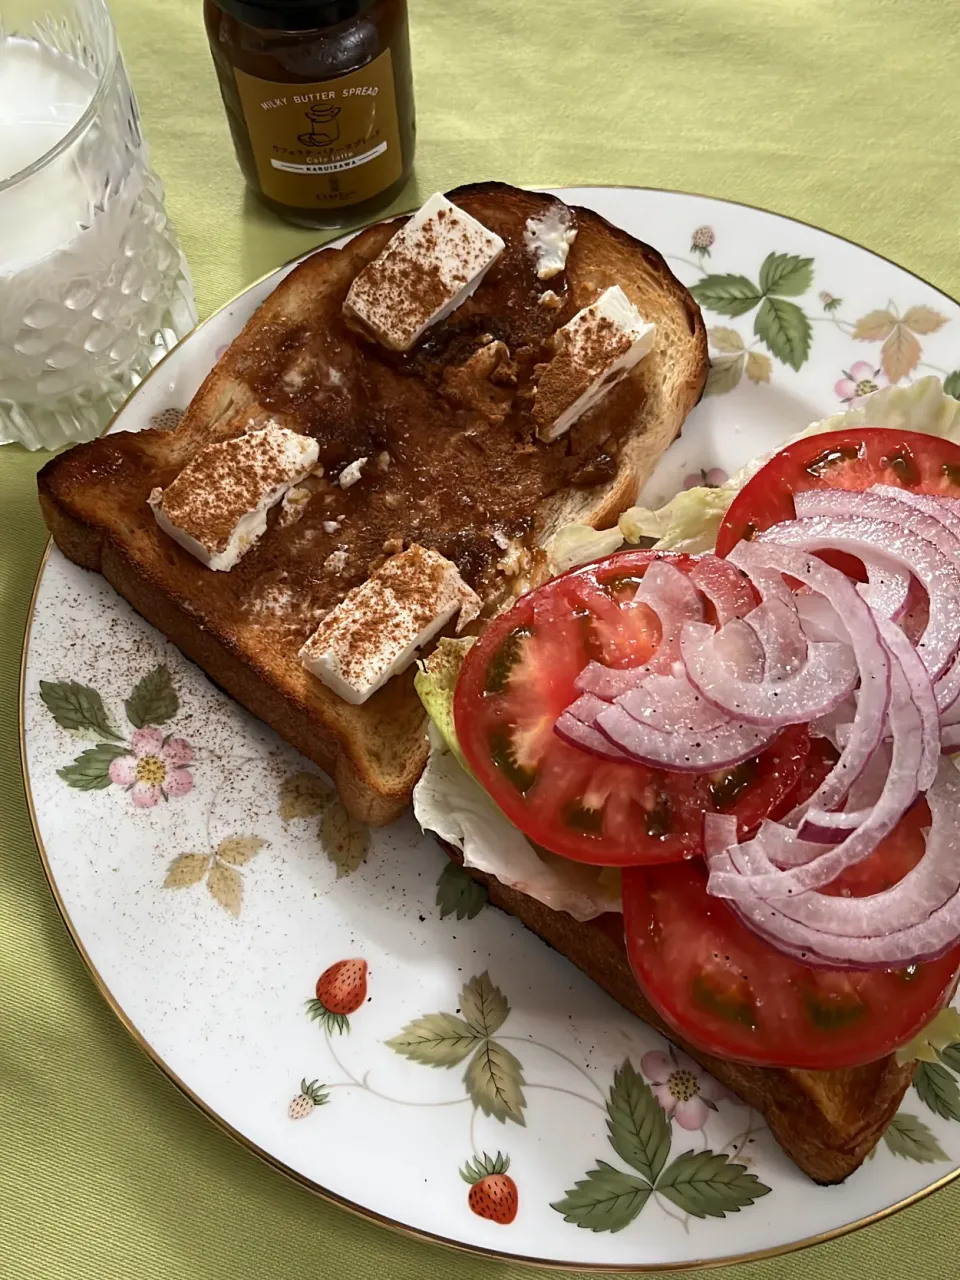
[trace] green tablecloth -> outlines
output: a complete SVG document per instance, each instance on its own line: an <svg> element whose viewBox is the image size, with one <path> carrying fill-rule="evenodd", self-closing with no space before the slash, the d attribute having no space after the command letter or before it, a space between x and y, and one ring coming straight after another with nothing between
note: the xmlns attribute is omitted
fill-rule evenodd
<svg viewBox="0 0 960 1280"><path fill-rule="evenodd" d="M730 197L792 214L859 241L960 297L960 258L957 253L960 19L952 0L790 0L411 0L420 137L415 195L492 175L520 184L603 183L665 186ZM0 452L0 617L5 721L0 750L0 1271L5 1276L89 1280L325 1277L406 1280L446 1276L515 1278L527 1272L408 1240L330 1207L262 1164L203 1119L137 1049L101 1000L64 931L42 874L27 820L19 774L16 721L18 663L26 611L45 536L31 487L39 457L9 446ZM200 312L207 313L254 278L316 242L314 234L286 227L250 204L235 166L203 32L200 0L112 0L121 39L154 156L195 277ZM960 1184L880 1225L806 1253L753 1265L754 1280L890 1277L918 1272L927 1280L956 1276Z"/></svg>

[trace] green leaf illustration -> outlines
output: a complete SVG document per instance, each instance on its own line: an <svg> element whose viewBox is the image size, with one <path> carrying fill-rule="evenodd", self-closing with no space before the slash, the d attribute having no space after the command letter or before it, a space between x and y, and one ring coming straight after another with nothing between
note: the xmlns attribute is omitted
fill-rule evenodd
<svg viewBox="0 0 960 1280"><path fill-rule="evenodd" d="M671 1139L670 1123L648 1086L636 1072L629 1060L625 1060L622 1067L615 1073L607 1104L608 1118L607 1126L611 1144L624 1161L650 1181L654 1183L662 1170L670 1151Z"/></svg>
<svg viewBox="0 0 960 1280"><path fill-rule="evenodd" d="M488 895L486 887L473 879L458 863L450 861L442 871L437 883L436 903L440 910L441 919L455 912L458 920L474 918L487 903Z"/></svg>
<svg viewBox="0 0 960 1280"><path fill-rule="evenodd" d="M725 394L735 389L741 380L744 369L746 357L744 353L738 355L714 357L711 361L704 390L704 396Z"/></svg>
<svg viewBox="0 0 960 1280"><path fill-rule="evenodd" d="M51 712L57 724L68 730L91 731L104 738L119 742L123 740L112 726L100 695L95 689L75 682L54 682L40 681L40 697Z"/></svg>
<svg viewBox="0 0 960 1280"><path fill-rule="evenodd" d="M960 1072L960 1043L952 1043L938 1050L938 1054L942 1062L948 1067L955 1071Z"/></svg>
<svg viewBox="0 0 960 1280"><path fill-rule="evenodd" d="M709 345L718 352L725 353L737 353L744 350L744 343L740 334L735 330L725 327L716 327L708 330Z"/></svg>
<svg viewBox="0 0 960 1280"><path fill-rule="evenodd" d="M550 1206L563 1215L565 1221L595 1232L608 1231L612 1233L623 1230L639 1215L651 1193L649 1184L598 1159L597 1165L560 1200Z"/></svg>
<svg viewBox="0 0 960 1280"><path fill-rule="evenodd" d="M929 1163L949 1159L934 1135L926 1124L913 1115L901 1112L894 1116L884 1135L884 1141L891 1152L895 1155L922 1163Z"/></svg>
<svg viewBox="0 0 960 1280"><path fill-rule="evenodd" d="M161 725L174 717L179 709L179 700L173 686L169 670L165 665L160 665L143 677L136 685L124 705L128 720L138 729L148 725Z"/></svg>
<svg viewBox="0 0 960 1280"><path fill-rule="evenodd" d="M690 291L700 305L711 311L734 318L749 312L760 302L762 294L752 282L744 276L732 274L715 274L706 276L700 281L690 287Z"/></svg>
<svg viewBox="0 0 960 1280"><path fill-rule="evenodd" d="M960 1091L955 1077L943 1066L937 1063L920 1062L916 1070L913 1084L921 1100L928 1108L945 1119L960 1120Z"/></svg>
<svg viewBox="0 0 960 1280"><path fill-rule="evenodd" d="M387 1046L402 1055L416 1062L435 1067L451 1067L462 1062L481 1039L467 1023L452 1014L442 1012L424 1016L407 1024L398 1035L386 1041Z"/></svg>
<svg viewBox="0 0 960 1280"><path fill-rule="evenodd" d="M109 768L111 762L121 756L131 754L125 746L108 743L100 743L80 754L72 764L58 770L58 776L73 788L87 791L104 789L110 785Z"/></svg>
<svg viewBox="0 0 960 1280"><path fill-rule="evenodd" d="M754 323L754 331L776 357L796 370L800 369L808 356L812 337L811 326L805 314L796 304L774 297L768 297L763 300Z"/></svg>
<svg viewBox="0 0 960 1280"><path fill-rule="evenodd" d="M946 394L958 399L960 399L960 368L949 374L943 381L943 389Z"/></svg>
<svg viewBox="0 0 960 1280"><path fill-rule="evenodd" d="M461 994L461 1011L466 1022L479 1036L492 1036L504 1022L509 1012L509 1005L502 993L490 980L488 972L484 970L483 974L473 977L464 987Z"/></svg>
<svg viewBox="0 0 960 1280"><path fill-rule="evenodd" d="M494 1040L484 1040L471 1060L464 1075L464 1083L474 1104L487 1114L503 1122L509 1119L522 1126L526 1123L523 1110L527 1103L521 1087L526 1083L523 1077L521 1064L511 1052Z"/></svg>
<svg viewBox="0 0 960 1280"><path fill-rule="evenodd" d="M698 1152L689 1151L674 1159L656 1183L656 1190L683 1211L699 1218L710 1217L721 1218L751 1204L759 1197L769 1193L770 1188L761 1182L742 1165L735 1163L724 1153L715 1154L709 1149Z"/></svg>
<svg viewBox="0 0 960 1280"><path fill-rule="evenodd" d="M803 295L811 286L813 279L813 259L792 255L770 253L762 264L759 278L760 290L765 294L774 294L782 297Z"/></svg>

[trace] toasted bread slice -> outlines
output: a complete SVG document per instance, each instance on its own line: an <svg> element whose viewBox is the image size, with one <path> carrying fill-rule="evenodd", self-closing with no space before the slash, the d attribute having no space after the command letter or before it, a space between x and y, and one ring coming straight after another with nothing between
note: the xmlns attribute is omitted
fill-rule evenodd
<svg viewBox="0 0 960 1280"><path fill-rule="evenodd" d="M425 719L408 669L360 706L349 706L302 668L297 652L325 612L399 544L420 541L453 559L493 611L511 591L545 576L544 557L532 553L568 522L607 526L626 508L702 393L707 367L705 333L699 309L657 253L588 210L574 210L578 231L564 275L543 285L522 239L526 222L556 204L555 198L488 182L452 192L451 199L507 241L507 249L474 295L406 357L394 357L348 330L341 315L343 299L356 274L380 253L399 224L372 225L340 249L323 249L299 264L264 302L204 382L176 430L114 434L64 453L40 472L39 489L44 518L63 552L79 564L102 573L128 601L224 689L333 777L346 806L359 819L383 824L403 810L426 759ZM275 514L263 539L228 573L212 573L159 530L146 500L152 488L169 484L198 449L271 420L318 437L325 470L299 523L282 528ZM615 283L657 327L654 350L560 441L548 445L531 438L529 406L537 370L556 328ZM361 482L346 490L336 482L341 470L364 456ZM501 561L507 541L519 547L524 573ZM495 369L472 362L481 349L506 353ZM548 286L560 302L541 300Z"/></svg>
<svg viewBox="0 0 960 1280"><path fill-rule="evenodd" d="M774 1136L790 1159L814 1181L826 1185L841 1182L859 1167L884 1133L913 1077L916 1064L898 1065L893 1055L862 1067L825 1072L755 1067L712 1056L692 1046L666 1026L639 989L630 968L623 939L623 921L620 915L606 915L583 924L471 868L468 874L487 886L490 902L514 916L593 979L613 999L672 1040L723 1084L763 1116ZM461 853L444 843L444 849L452 859L462 863Z"/></svg>

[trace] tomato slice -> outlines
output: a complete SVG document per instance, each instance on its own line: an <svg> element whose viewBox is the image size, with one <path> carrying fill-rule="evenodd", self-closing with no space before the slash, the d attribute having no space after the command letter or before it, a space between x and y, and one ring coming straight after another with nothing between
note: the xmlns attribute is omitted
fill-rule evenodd
<svg viewBox="0 0 960 1280"><path fill-rule="evenodd" d="M810 967L787 956L749 930L723 901L706 894L706 868L699 859L669 866L628 869L622 879L626 944L636 980L665 1021L688 1041L709 1053L758 1065L827 1070L855 1066L879 1059L915 1036L952 995L960 959L960 945L937 959L898 970L855 970ZM929 809L922 798L870 857L829 886L826 892L862 895L876 893L898 881L922 856Z"/></svg>
<svg viewBox="0 0 960 1280"><path fill-rule="evenodd" d="M649 660L660 641L659 621L651 609L631 603L648 565L660 557L686 573L698 563L692 557L640 551L623 553L565 574L518 601L514 608L493 622L465 658L457 686L453 711L462 751L473 772L507 817L533 841L553 852L577 861L606 866L658 863L702 852L703 814L718 811L735 815L741 836L745 838L797 783L808 751L809 737L805 726L790 727L756 759L711 775L682 774L599 758L560 739L552 730L558 716L577 696L575 680L591 658L613 666L634 666Z"/></svg>
<svg viewBox="0 0 960 1280"><path fill-rule="evenodd" d="M825 737L815 737L810 740L809 750L801 769L795 786L774 805L766 816L775 821L783 819L797 806L807 801L831 772L839 757L839 752Z"/></svg>
<svg viewBox="0 0 960 1280"><path fill-rule="evenodd" d="M882 428L864 427L812 436L797 441L778 452L746 485L728 509L718 533L716 555L725 557L739 541L751 538L775 524L795 518L794 493L815 488L836 488L861 491L875 484L889 485L938 496L960 497L960 447L944 439L925 434ZM838 566L848 570L847 563Z"/></svg>

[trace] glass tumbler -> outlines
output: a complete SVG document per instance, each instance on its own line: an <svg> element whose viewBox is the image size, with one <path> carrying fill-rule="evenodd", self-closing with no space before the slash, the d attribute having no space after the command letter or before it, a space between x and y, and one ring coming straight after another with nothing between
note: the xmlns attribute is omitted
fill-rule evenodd
<svg viewBox="0 0 960 1280"><path fill-rule="evenodd" d="M173 228L164 211L162 184L150 168L133 97L105 0L0 0L0 444L16 440L33 450L93 438L149 370L196 322L192 283Z"/></svg>

